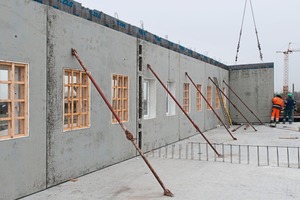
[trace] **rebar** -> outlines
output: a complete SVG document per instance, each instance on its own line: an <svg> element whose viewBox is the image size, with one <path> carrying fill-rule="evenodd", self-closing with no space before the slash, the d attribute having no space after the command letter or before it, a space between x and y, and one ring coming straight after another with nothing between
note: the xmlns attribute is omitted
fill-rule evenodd
<svg viewBox="0 0 300 200"><path fill-rule="evenodd" d="M277 157L277 167L279 167L279 156L278 147L276 147Z"/></svg>
<svg viewBox="0 0 300 200"><path fill-rule="evenodd" d="M172 145L172 160L174 157L174 153L175 145Z"/></svg>
<svg viewBox="0 0 300 200"><path fill-rule="evenodd" d="M202 155L201 150L201 143L199 143L199 159L201 162L201 153Z"/></svg>
<svg viewBox="0 0 300 200"><path fill-rule="evenodd" d="M194 157L194 147L192 146L194 146L192 141L191 146L191 158L193 161Z"/></svg>
<svg viewBox="0 0 300 200"><path fill-rule="evenodd" d="M290 167L290 163L289 154L289 147L287 147L287 161L288 167Z"/></svg>
<svg viewBox="0 0 300 200"><path fill-rule="evenodd" d="M250 148L248 144L247 147L247 164L250 164Z"/></svg>
<svg viewBox="0 0 300 200"><path fill-rule="evenodd" d="M230 163L232 163L232 145L230 143Z"/></svg>
<svg viewBox="0 0 300 200"><path fill-rule="evenodd" d="M269 167L269 147L267 145L267 164Z"/></svg>
<svg viewBox="0 0 300 200"><path fill-rule="evenodd" d="M188 144L186 144L186 159L188 159Z"/></svg>
<svg viewBox="0 0 300 200"><path fill-rule="evenodd" d="M238 148L239 146L238 151L239 149L238 157L239 155L239 165L241 162L241 146L239 144Z"/></svg>
<svg viewBox="0 0 300 200"><path fill-rule="evenodd" d="M257 163L259 167L260 165L259 152L259 146L257 146L257 159L258 163Z"/></svg>

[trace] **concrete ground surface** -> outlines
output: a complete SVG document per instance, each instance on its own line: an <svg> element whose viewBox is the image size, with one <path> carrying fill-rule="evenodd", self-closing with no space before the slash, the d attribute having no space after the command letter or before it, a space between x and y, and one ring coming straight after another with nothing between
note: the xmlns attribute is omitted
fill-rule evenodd
<svg viewBox="0 0 300 200"><path fill-rule="evenodd" d="M294 167L258 166L254 164L243 164L223 162L217 162L192 159L165 158L156 156L155 152L151 152L146 154L150 162L167 188L174 194L174 197L168 197L163 195L163 190L149 169L141 158L137 157L78 178L72 180L24 198L24 200L38 200L42 199L53 200L62 200L66 199L79 200L124 200L164 199L183 200L220 200L255 200L275 200L300 199L300 170L297 163L294 163ZM245 130L242 127L233 133L237 140L232 140L227 131L222 127L208 131L204 133L210 142L239 145L272 145L281 146L300 147L300 133L299 131L300 123L294 123L291 125L278 124L276 128L272 128L262 125L255 125L256 131L250 127ZM193 142L204 142L202 135L198 134L194 136L176 143L179 144L185 144ZM231 130L237 126L229 128Z"/></svg>

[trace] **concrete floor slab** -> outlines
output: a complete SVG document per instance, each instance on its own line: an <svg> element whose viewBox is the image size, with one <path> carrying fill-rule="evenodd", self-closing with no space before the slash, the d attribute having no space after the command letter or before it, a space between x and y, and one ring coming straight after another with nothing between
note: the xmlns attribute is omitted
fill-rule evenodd
<svg viewBox="0 0 300 200"><path fill-rule="evenodd" d="M85 199L90 200L99 199L103 200L128 199L132 200L147 199L172 199L176 200L223 199L237 200L244 199L250 200L267 199L277 200L286 199L300 199L300 172L298 167L291 168L287 167L260 166L249 164L242 164L221 162L203 161L187 159L176 159L153 156L150 152L147 157L166 186L175 196L171 197L163 196L163 190L143 161L140 157L134 158L76 179L24 198L26 200L38 200L42 199L55 200L70 199L74 200ZM259 131L253 131L250 126L246 131L242 128L233 133L239 140L233 141L223 127L217 128L204 133L211 142L229 144L252 145L274 145L300 147L300 133L298 130L300 123L295 123L286 127L281 124L275 128L271 128L267 126L254 126ZM186 144L192 142L204 142L203 138L198 134L176 144Z"/></svg>

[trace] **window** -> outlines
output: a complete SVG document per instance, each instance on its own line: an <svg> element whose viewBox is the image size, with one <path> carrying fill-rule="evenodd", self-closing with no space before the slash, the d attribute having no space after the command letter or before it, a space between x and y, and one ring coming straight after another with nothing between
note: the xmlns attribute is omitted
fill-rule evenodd
<svg viewBox="0 0 300 200"><path fill-rule="evenodd" d="M171 96L167 93L166 94L166 115L168 116L175 115L175 103ZM173 82L167 82L167 88L171 93L174 97L175 95L175 83Z"/></svg>
<svg viewBox="0 0 300 200"><path fill-rule="evenodd" d="M28 65L19 63L8 62L4 62L0 61L0 139L18 138L21 137L28 136Z"/></svg>
<svg viewBox="0 0 300 200"><path fill-rule="evenodd" d="M121 121L122 122L127 122L128 120L128 76L112 74L112 106L114 110L117 114ZM112 121L113 123L117 123L117 122L116 118L112 115Z"/></svg>
<svg viewBox="0 0 300 200"><path fill-rule="evenodd" d="M67 131L90 127L90 85L88 77L84 71L68 69L65 69L64 72L64 131Z"/></svg>
<svg viewBox="0 0 300 200"><path fill-rule="evenodd" d="M199 84L197 84L197 89L196 104L196 109L197 111L201 111L202 109L202 101L200 91L201 93L201 85Z"/></svg>
<svg viewBox="0 0 300 200"><path fill-rule="evenodd" d="M218 88L216 88L215 97L215 108L218 109L220 108L220 101Z"/></svg>
<svg viewBox="0 0 300 200"><path fill-rule="evenodd" d="M210 105L211 105L212 101L212 90L211 86L207 86L207 100ZM210 106L207 106L207 109L211 109Z"/></svg>
<svg viewBox="0 0 300 200"><path fill-rule="evenodd" d="M226 99L226 98L222 93L222 100L224 104L225 108L226 106L226 102L227 104ZM224 86L222 90L225 95L226 93L226 89Z"/></svg>
<svg viewBox="0 0 300 200"><path fill-rule="evenodd" d="M144 119L154 118L156 115L156 91L155 80L153 79L144 79L143 86L143 115Z"/></svg>
<svg viewBox="0 0 300 200"><path fill-rule="evenodd" d="M190 104L190 100L189 95L190 95L189 90L189 83L184 83L183 94L183 108L185 112L189 112L190 106L189 108Z"/></svg>

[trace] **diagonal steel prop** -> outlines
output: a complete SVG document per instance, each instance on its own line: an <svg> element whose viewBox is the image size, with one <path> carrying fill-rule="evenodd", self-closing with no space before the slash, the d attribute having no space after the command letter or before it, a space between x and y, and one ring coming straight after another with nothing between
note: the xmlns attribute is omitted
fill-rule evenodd
<svg viewBox="0 0 300 200"><path fill-rule="evenodd" d="M216 87L226 98L231 104L242 116L254 130L257 131L253 126L248 120L240 111L236 106L234 103L233 105L233 103L228 97L217 85L209 76L209 80L213 81L212 82Z"/></svg>
<svg viewBox="0 0 300 200"><path fill-rule="evenodd" d="M234 95L235 93L235 95L243 104L254 116L254 118L255 116L258 121L262 124L264 123L254 114L254 113L244 102L232 89L223 79L223 82L230 90Z"/></svg>
<svg viewBox="0 0 300 200"><path fill-rule="evenodd" d="M195 128L202 136L210 146L217 155L218 157L222 157L222 155L218 153L218 152L209 141L201 131L199 128L194 122L188 114L183 108L172 94L160 79L158 76L153 70L149 64L147 64L147 67L153 74L161 84L163 87L171 97L177 105L186 116L193 125Z"/></svg>
<svg viewBox="0 0 300 200"><path fill-rule="evenodd" d="M207 104L211 109L216 116L225 128L232 138L233 140L237 140L237 138L235 138L226 126L220 117L216 112L214 109L202 93L199 89L195 83L188 74L186 71L185 74L189 79L196 89L200 94Z"/></svg>
<svg viewBox="0 0 300 200"><path fill-rule="evenodd" d="M71 50L72 56L75 56L79 63L86 73L89 78L90 79L102 98L105 102L108 107L118 122L121 127L124 131L127 139L132 142L132 143L151 171L163 189L164 191L164 195L167 196L173 197L174 196L165 186L158 175L153 168L150 163L136 143L134 138L132 134L125 126L121 121L119 117L102 91L98 85L95 80L87 70L83 63L79 57L77 52L76 50L72 48Z"/></svg>

